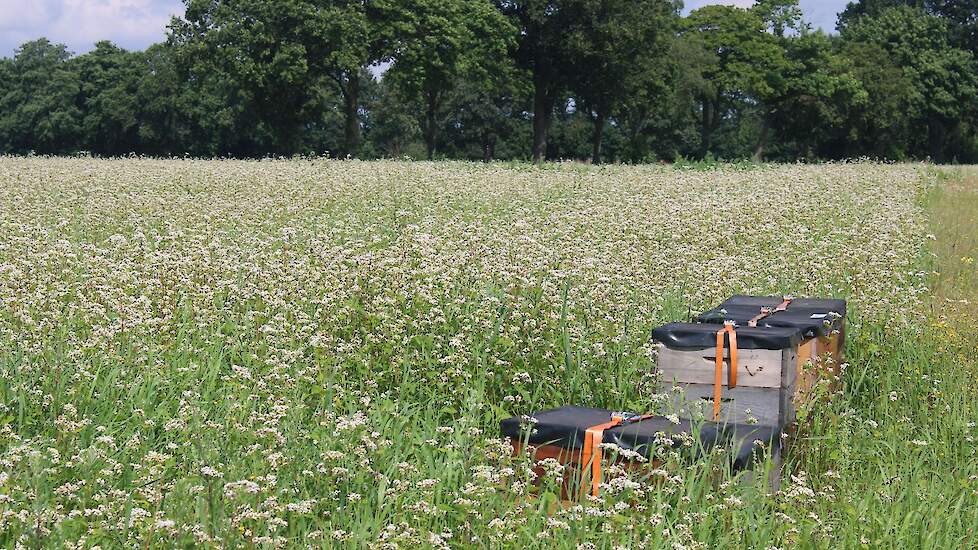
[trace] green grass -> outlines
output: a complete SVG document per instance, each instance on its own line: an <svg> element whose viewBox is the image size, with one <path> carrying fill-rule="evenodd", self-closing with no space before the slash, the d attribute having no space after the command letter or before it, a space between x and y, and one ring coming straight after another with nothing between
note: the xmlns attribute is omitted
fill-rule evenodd
<svg viewBox="0 0 978 550"><path fill-rule="evenodd" d="M5 159L8 182L0 198L0 298L0 519L2 547L321 547L758 548L964 548L978 546L978 451L976 283L978 188L974 174L872 166L768 167L681 174L669 169L552 166L546 171L453 163L167 163ZM854 301L841 390L807 412L789 452L785 482L779 494L732 479L719 456L695 463L669 454L658 468L632 474L637 484L556 512L556 481L544 479L538 499L528 499L529 464L495 436L500 418L566 402L645 411L650 405L647 330L735 291L816 293L827 285ZM780 262L800 238L780 239L768 228L718 230L728 200L744 214L807 230L799 251L824 244L822 255L850 248L873 256L821 260L796 271ZM772 216L780 189L806 194L846 228L872 216L857 232L832 231L803 205ZM914 291L906 271L927 274L929 292L917 304L926 313L909 324L898 318L906 301L889 290ZM890 198L875 191L881 181L920 193L919 200ZM686 220L656 213L669 201L684 201ZM898 225L908 211L924 216L914 225L885 226L892 208ZM742 183L714 194L715 177ZM875 243L883 240L900 252L891 259ZM721 236L721 252L701 235Z"/></svg>

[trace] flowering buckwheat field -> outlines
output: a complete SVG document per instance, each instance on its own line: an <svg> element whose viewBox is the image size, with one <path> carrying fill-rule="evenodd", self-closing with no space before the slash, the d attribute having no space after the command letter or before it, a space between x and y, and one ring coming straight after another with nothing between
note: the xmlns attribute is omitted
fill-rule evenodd
<svg viewBox="0 0 978 550"><path fill-rule="evenodd" d="M974 546L978 513L974 371L951 329L928 314L933 257L925 204L942 177L927 167L861 164L683 171L663 167L508 166L500 164L304 161L185 161L0 158L0 541L4 547L470 547L670 548L745 547ZM781 491L771 494L730 476L717 456L694 462L670 452L659 465L613 478L600 497L558 507L554 490L563 472L554 464L540 483L541 498L528 498L532 464L497 437L500 418L569 403L643 412L656 409L650 328L707 308L733 293L835 296L850 299L850 331L842 390L802 414Z"/></svg>

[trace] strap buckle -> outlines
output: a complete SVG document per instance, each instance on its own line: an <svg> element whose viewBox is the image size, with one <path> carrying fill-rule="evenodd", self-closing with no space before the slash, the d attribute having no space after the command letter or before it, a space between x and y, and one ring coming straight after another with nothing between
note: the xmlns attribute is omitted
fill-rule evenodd
<svg viewBox="0 0 978 550"><path fill-rule="evenodd" d="M625 411L617 411L611 413L611 419L618 419L621 425L625 424L629 424L640 421L646 418L646 415L637 414Z"/></svg>

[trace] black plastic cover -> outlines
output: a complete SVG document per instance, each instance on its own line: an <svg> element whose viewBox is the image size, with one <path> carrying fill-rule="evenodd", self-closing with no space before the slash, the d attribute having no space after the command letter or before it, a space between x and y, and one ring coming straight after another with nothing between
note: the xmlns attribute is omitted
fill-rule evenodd
<svg viewBox="0 0 978 550"><path fill-rule="evenodd" d="M559 408L542 411L535 414L531 417L539 422L532 424L526 424L525 428L532 425L532 429L528 437L528 444L541 445L547 444L569 449L580 449L583 445L585 433L588 428L611 421L611 410L574 406L565 406ZM525 435L521 426L521 417L512 417L501 421L501 431L503 436L522 441Z"/></svg>
<svg viewBox="0 0 978 550"><path fill-rule="evenodd" d="M688 433L699 439L700 446L691 450L709 451L718 445L730 449L734 469L742 469L750 466L754 459L762 456L765 448L778 449L780 445L782 428L777 426L721 423L706 421L695 423L687 419L680 419L677 424L660 415L648 419L604 430L603 443L612 443L624 449L637 452L648 458L654 449L667 446L678 449L682 447L682 440L675 436ZM532 417L538 422L531 424L523 422L517 416L501 421L501 434L515 441L524 441L534 445L553 445L563 448L577 450L583 446L584 434L588 428L610 421L612 412L608 410L574 406L566 406L536 413Z"/></svg>
<svg viewBox="0 0 978 550"><path fill-rule="evenodd" d="M772 313L757 322L758 327L778 327L795 328L801 330L805 339L817 336L829 336L833 330L839 329L846 314L846 300L835 299L800 298L791 301L786 310ZM748 322L760 313L763 307L773 308L783 303L783 298L774 296L753 296L735 295L714 308L699 315L697 321L701 323L721 324L725 321L734 321L738 326L738 335L740 326L747 326Z"/></svg>
<svg viewBox="0 0 978 550"><path fill-rule="evenodd" d="M670 442L673 448L679 448L683 445L680 439L672 437L681 434L695 434L700 442L702 451L707 452L716 447L721 447L729 450L734 468L739 470L749 467L754 460L763 456L764 450L780 443L781 428L777 426L755 424L751 425L704 421L696 423L681 417L678 425L663 417L657 416L647 420L617 427L604 431L603 442L613 443L622 448L638 452L648 458L652 450Z"/></svg>
<svg viewBox="0 0 978 550"><path fill-rule="evenodd" d="M716 334L719 328L716 324L708 323L669 323L653 330L652 336L655 341L662 343L671 349L684 350L698 350L716 347ZM744 327L736 327L737 343L738 349L758 349L781 350L797 347L803 338L801 329L789 327Z"/></svg>

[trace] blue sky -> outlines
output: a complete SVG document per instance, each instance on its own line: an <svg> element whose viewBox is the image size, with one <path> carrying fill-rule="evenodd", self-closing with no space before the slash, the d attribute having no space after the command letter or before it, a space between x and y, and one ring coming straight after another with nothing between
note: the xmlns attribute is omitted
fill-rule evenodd
<svg viewBox="0 0 978 550"><path fill-rule="evenodd" d="M127 49L142 49L153 43L162 40L171 15L184 12L181 0L0 0L0 56L11 56L20 44L44 36L52 41L66 44L71 52L82 53L89 51L97 40L108 39Z"/></svg>
<svg viewBox="0 0 978 550"><path fill-rule="evenodd" d="M850 0L800 0L800 5L804 13L804 18L816 28L821 28L827 32L834 32L838 12L842 11ZM748 7L754 4L754 0L731 0L721 1L699 0L685 0L685 12L710 4L727 4Z"/></svg>
<svg viewBox="0 0 978 550"><path fill-rule="evenodd" d="M182 13L184 4L179 0L0 0L0 56L12 56L19 44L44 36L55 42L65 43L72 52L79 53L89 51L97 40L108 39L127 49L142 49L163 39L166 26L172 15ZM815 25L829 31L834 30L836 13L844 7L848 0L800 0L806 19ZM686 11L712 3L723 3L746 6L752 5L752 0L711 1L707 0L686 0Z"/></svg>

